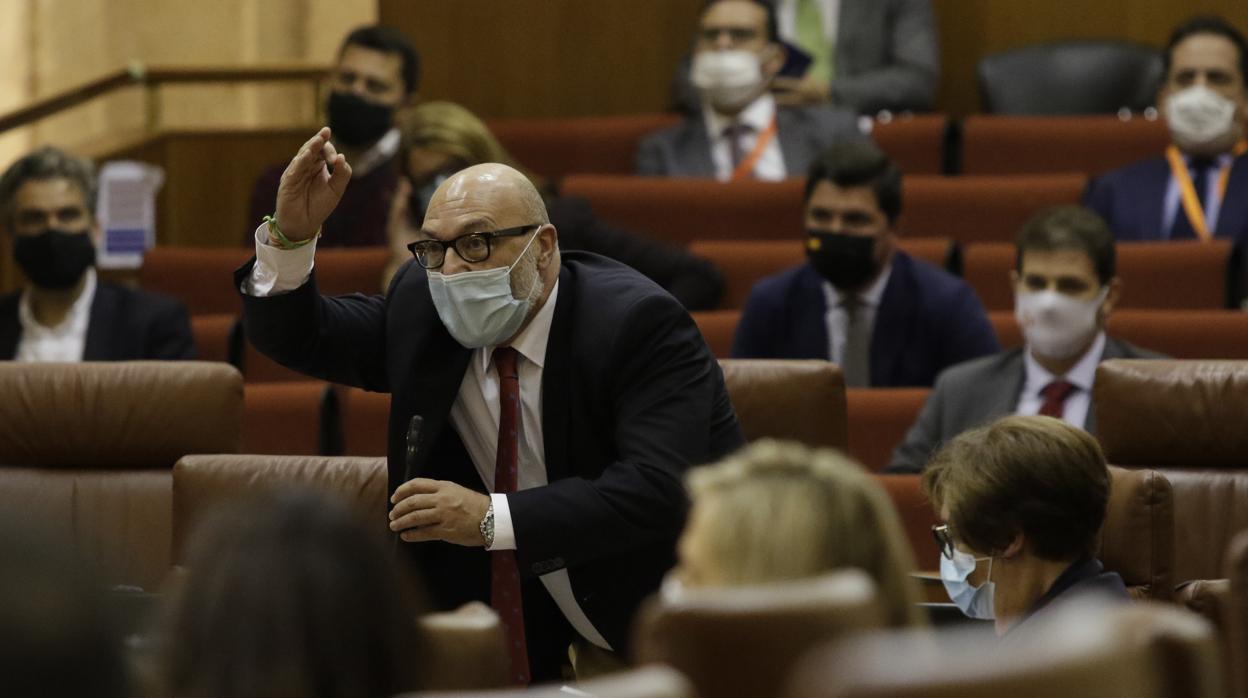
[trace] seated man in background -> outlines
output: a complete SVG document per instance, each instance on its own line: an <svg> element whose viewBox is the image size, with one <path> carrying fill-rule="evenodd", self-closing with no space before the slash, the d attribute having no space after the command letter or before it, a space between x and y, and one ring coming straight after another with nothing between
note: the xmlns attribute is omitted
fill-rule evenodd
<svg viewBox="0 0 1248 698"><path fill-rule="evenodd" d="M399 265L412 259L406 246L416 239L429 201L439 185L457 171L473 165L492 162L521 168L480 119L458 104L443 101L421 103L401 118L400 170L402 175L393 205L389 235L393 254L386 278L386 286ZM627 264L659 284L691 311L714 309L723 295L722 275L711 262L693 255L679 246L643 237L601 223L585 198L558 195L550 185L531 172L525 172L543 194L550 220L558 231L560 249L591 251Z"/></svg>
<svg viewBox="0 0 1248 698"><path fill-rule="evenodd" d="M1090 211L1074 205L1048 209L1027 222L1018 235L1016 269L1010 273L1015 290L1016 315L1026 346L960 364L941 373L916 422L894 454L888 472L919 472L941 444L966 430L1010 414L1040 414L1058 418L1093 433L1096 428L1091 396L1097 366L1102 360L1120 358L1163 358L1105 334L1105 322L1121 294L1121 282L1116 275L1114 240L1103 220Z"/></svg>
<svg viewBox="0 0 1248 698"><path fill-rule="evenodd" d="M829 359L841 365L848 386L930 386L940 371L951 365L999 351L999 344L980 301L968 284L947 272L897 250L895 225L902 208L901 173L880 150L868 142L838 144L812 166L805 189L807 263L761 280L750 293L737 328L732 354L736 358Z"/></svg>
<svg viewBox="0 0 1248 698"><path fill-rule="evenodd" d="M0 218L11 240L15 261L29 282L23 290L0 297L0 360L77 362L81 361L183 359L194 358L194 345L189 321L184 306L172 298L98 280L94 266L100 230L94 214L97 188L92 164L51 147L44 147L16 161L0 178Z"/></svg>
<svg viewBox="0 0 1248 698"><path fill-rule="evenodd" d="M385 26L364 26L354 30L343 41L330 77L325 113L338 145L352 164L353 180L340 205L326 221L321 246L381 246L387 243L386 227L387 213L397 185L399 134L394 124L396 110L414 102L419 84L420 62L416 49L402 32ZM271 214L285 163L274 165L257 179L252 190L249 221L258 221ZM243 238L244 245L253 245L253 231L249 230Z"/></svg>
<svg viewBox="0 0 1248 698"><path fill-rule="evenodd" d="M1248 143L1244 142L1245 122L1248 118L1248 47L1242 34L1227 22L1217 17L1198 17L1174 30L1164 53L1165 82L1158 95L1158 105L1168 124L1172 141L1164 157L1152 157L1094 179L1085 194L1084 203L1103 217L1118 240L1248 239Z"/></svg>
<svg viewBox="0 0 1248 698"><path fill-rule="evenodd" d="M701 15L691 77L699 92L701 108L678 124L647 137L640 144L637 156L637 174L654 176L712 177L721 181L750 179L779 180L805 171L813 159L835 141L847 138L861 138L854 112L828 107L779 107L768 89L786 57L778 38L774 7L751 0L719 0L709 3Z"/></svg>
<svg viewBox="0 0 1248 698"><path fill-rule="evenodd" d="M921 479L923 488L944 523L932 528L941 548L941 578L951 599L968 617L994 621L997 635L1016 634L1026 621L1060 601L1092 593L1116 603L1130 599L1120 575L1105 571L1095 556L1108 504L1111 477L1098 442L1086 432L1047 416L1013 416L959 435L937 454Z"/></svg>
<svg viewBox="0 0 1248 698"><path fill-rule="evenodd" d="M692 501L690 515L679 544L680 563L663 587L664 595L674 596L692 588L758 585L814 577L837 569L856 568L868 573L874 582L888 626L922 625L924 617L917 604L919 592L909 575L915 566L902 526L889 496L862 466L829 449L813 450L799 444L766 440L756 442L719 462L693 470L686 478Z"/></svg>

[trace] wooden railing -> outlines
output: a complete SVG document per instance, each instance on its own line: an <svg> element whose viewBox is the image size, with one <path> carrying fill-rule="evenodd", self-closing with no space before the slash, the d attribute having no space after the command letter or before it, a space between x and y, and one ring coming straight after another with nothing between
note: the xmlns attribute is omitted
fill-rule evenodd
<svg viewBox="0 0 1248 698"><path fill-rule="evenodd" d="M327 66L299 64L244 67L188 67L146 66L136 62L129 67L112 72L86 83L40 99L24 107L0 115L0 134L32 123L125 88L137 86L143 88L147 105L147 127L150 132L159 129L159 110L156 95L161 86L176 84L220 83L307 82L316 90L328 70Z"/></svg>

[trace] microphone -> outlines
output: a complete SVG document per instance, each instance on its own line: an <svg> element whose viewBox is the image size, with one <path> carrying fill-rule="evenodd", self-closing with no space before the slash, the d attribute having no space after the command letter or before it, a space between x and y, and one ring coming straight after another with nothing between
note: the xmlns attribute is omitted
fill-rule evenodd
<svg viewBox="0 0 1248 698"><path fill-rule="evenodd" d="M421 415L416 414L411 417L406 437L406 448L404 458L404 475L400 485L409 481L412 477L414 465L419 451L422 438L423 419ZM392 554L397 556L400 540L400 532L394 533Z"/></svg>

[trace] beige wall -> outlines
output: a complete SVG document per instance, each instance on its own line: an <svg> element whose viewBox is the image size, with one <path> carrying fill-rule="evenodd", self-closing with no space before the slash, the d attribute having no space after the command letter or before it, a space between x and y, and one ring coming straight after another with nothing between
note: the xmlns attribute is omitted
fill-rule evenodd
<svg viewBox="0 0 1248 698"><path fill-rule="evenodd" d="M0 4L0 112L72 87L135 62L178 66L228 66L295 62L328 63L344 33L355 25L377 20L376 0L56 0L3 0ZM314 119L314 92L309 86L184 86L164 89L158 101L162 124L174 128L253 127L308 123ZM101 148L100 138L143 129L148 108L137 88L93 102L0 139L0 168L36 144L54 143L89 152Z"/></svg>

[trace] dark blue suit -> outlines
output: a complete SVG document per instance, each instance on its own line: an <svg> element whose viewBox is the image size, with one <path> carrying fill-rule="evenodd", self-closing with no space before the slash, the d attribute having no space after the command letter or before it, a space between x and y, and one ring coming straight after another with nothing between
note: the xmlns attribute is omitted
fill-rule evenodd
<svg viewBox="0 0 1248 698"><path fill-rule="evenodd" d="M1140 161L1093 179L1084 193L1083 203L1104 218L1118 241L1167 240L1170 221L1163 221L1166 190L1171 176L1169 164L1163 156ZM1218 238L1238 240L1248 239L1248 156L1240 156L1233 163L1214 235ZM1177 211L1182 215L1181 204ZM1215 186L1216 176L1210 186Z"/></svg>
<svg viewBox="0 0 1248 698"><path fill-rule="evenodd" d="M875 387L931 386L939 373L948 366L1001 350L980 300L965 282L934 266L898 251L894 254L892 270L876 312L870 354L870 384ZM737 328L732 355L743 358L829 359L829 347L823 279L808 263L761 280L752 290Z"/></svg>

